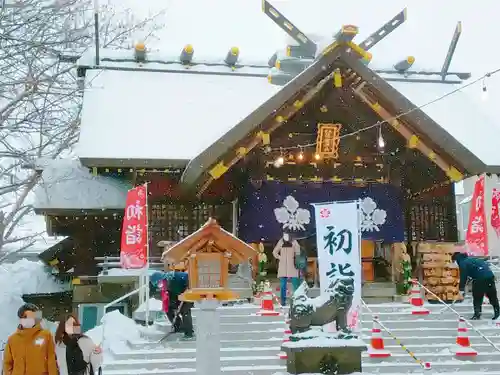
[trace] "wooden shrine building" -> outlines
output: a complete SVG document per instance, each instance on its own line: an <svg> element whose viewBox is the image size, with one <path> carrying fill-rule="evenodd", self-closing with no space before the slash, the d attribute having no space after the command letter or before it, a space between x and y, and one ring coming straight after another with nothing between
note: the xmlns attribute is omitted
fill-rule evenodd
<svg viewBox="0 0 500 375"><path fill-rule="evenodd" d="M47 262L72 271L75 277L99 274L96 257L119 255L120 232L126 192L132 186L149 181L150 248L153 256L160 256L164 249L157 245L160 241L179 241L196 231L212 216L228 232L250 244L263 243L270 260L269 269L274 267L270 251L286 230L299 241L312 259L316 254L310 203L326 201L360 199L363 212L363 256L372 262L373 258L390 260L391 244L426 240L457 241L454 183L474 174L500 172L497 144L479 135L489 133L486 121L470 122L481 117L479 110L462 91L443 97L471 75L448 71L459 34L452 40L451 52L440 72L412 72L413 57L406 58L387 70L370 69L372 56L368 50L403 23L406 15L403 11L358 45L355 41L357 26L343 26L325 48L321 48L265 1L263 10L296 41L285 50L258 64L246 64L240 60L238 47L230 48L222 62L197 61L193 46L184 46L178 55L167 57L146 50L112 51L101 50L99 67L95 65L95 56L90 51L78 61L78 73L85 84L80 140L76 148L78 160L37 161L43 182L37 191L36 211L46 216L48 233L68 236L67 247L51 253ZM366 268L365 281L374 280L370 263ZM470 138L471 125L482 142Z"/></svg>

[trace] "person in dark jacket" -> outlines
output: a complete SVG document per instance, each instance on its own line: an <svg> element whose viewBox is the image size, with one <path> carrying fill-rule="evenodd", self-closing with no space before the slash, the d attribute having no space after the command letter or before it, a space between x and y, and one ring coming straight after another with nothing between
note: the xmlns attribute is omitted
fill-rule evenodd
<svg viewBox="0 0 500 375"><path fill-rule="evenodd" d="M469 258L467 254L458 252L457 252L452 255L452 260L458 264L460 272L460 280L459 289L463 295L468 278L472 280L472 291L474 310L474 314L471 320L478 320L481 316L483 299L485 294L487 296L494 310L493 321L500 317L500 309L494 275L486 261L474 258Z"/></svg>
<svg viewBox="0 0 500 375"><path fill-rule="evenodd" d="M187 290L189 285L189 278L187 272L175 271L170 271L166 272L156 272L151 275L150 282L157 288L161 280L167 283L167 289L169 296L169 303L167 317L172 324L175 332L184 332L184 339L191 339L193 336L193 325L191 311L194 303L180 301L179 296ZM175 318L178 312L179 317Z"/></svg>

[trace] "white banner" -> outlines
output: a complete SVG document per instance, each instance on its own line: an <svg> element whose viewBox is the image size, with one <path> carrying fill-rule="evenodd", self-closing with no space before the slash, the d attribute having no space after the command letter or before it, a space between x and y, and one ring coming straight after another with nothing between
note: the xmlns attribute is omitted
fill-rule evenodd
<svg viewBox="0 0 500 375"><path fill-rule="evenodd" d="M362 272L360 250L360 228L358 208L358 202L336 202L332 203L314 204L315 213L317 248L321 289L322 295L335 279L350 277L354 278L354 293L352 306L349 312L348 321L351 329L356 330L360 328L362 279Z"/></svg>

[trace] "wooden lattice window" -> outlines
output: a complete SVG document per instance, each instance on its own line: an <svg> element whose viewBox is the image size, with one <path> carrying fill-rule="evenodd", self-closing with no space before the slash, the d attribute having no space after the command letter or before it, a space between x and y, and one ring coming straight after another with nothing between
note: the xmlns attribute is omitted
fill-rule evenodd
<svg viewBox="0 0 500 375"><path fill-rule="evenodd" d="M220 262L216 259L214 260L208 259L204 260L200 260L198 263L198 288L216 288L221 287L220 272Z"/></svg>
<svg viewBox="0 0 500 375"><path fill-rule="evenodd" d="M227 276L227 266L223 254L217 253L197 253L194 257L192 265L195 276L195 283L190 287L195 288L206 289L221 288L225 287L225 280Z"/></svg>
<svg viewBox="0 0 500 375"><path fill-rule="evenodd" d="M222 227L231 232L232 222L232 204L215 205L211 205L203 203L196 205L177 204L162 202L150 203L150 230L154 245L160 241L179 241L197 230L206 223L210 217L216 218Z"/></svg>

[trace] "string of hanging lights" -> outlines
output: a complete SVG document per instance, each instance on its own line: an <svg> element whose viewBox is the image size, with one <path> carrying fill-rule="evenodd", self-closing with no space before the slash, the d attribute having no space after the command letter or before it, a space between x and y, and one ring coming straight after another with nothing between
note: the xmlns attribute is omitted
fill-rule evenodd
<svg viewBox="0 0 500 375"><path fill-rule="evenodd" d="M486 84L487 79L500 72L500 67L490 72L486 73L478 78L428 102L414 108L408 111L392 117L388 119L378 121L374 124L357 130L350 133L339 136L340 139L353 136L359 137L360 132L361 133L378 127L377 147L381 150L385 149L385 141L382 132L382 126L389 123L394 120L397 120L404 116L438 102L467 88L479 82L482 82L482 99L487 100L488 96L488 92ZM275 160L275 165L283 165L285 161L283 154L284 151L296 150L300 150L298 154L298 160L304 160L304 149L317 146L317 141L305 144L300 144L295 146L291 146L275 148L271 148L267 151L280 151L280 156ZM313 159L318 160L322 158L316 153Z"/></svg>

